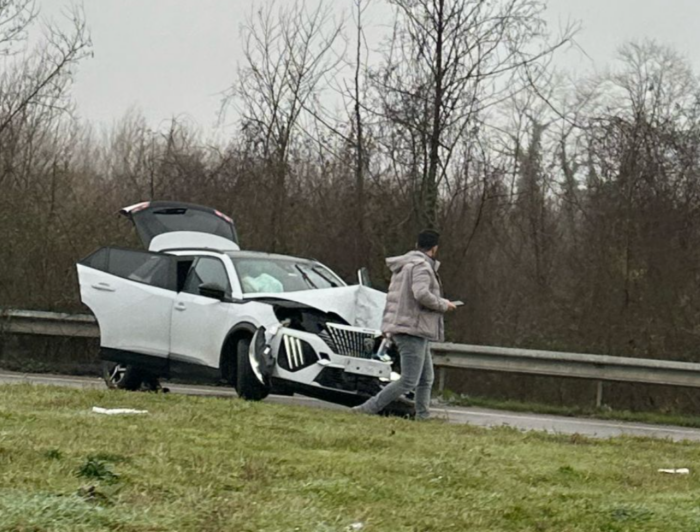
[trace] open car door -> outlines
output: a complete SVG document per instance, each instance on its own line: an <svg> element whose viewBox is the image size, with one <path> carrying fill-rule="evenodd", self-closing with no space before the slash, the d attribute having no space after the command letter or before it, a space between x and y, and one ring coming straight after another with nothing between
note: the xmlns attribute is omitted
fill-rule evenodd
<svg viewBox="0 0 700 532"><path fill-rule="evenodd" d="M144 246L151 251L188 248L195 249L238 250L238 236L232 219L224 214L212 208L180 202L154 201L141 203L124 208L119 212L133 222Z"/></svg>
<svg viewBox="0 0 700 532"><path fill-rule="evenodd" d="M126 364L135 364L159 374L167 372L170 347L171 315L176 292L176 257L172 255L114 248L102 248L77 264L82 302L90 308L97 319L100 330L101 355L104 359Z"/></svg>

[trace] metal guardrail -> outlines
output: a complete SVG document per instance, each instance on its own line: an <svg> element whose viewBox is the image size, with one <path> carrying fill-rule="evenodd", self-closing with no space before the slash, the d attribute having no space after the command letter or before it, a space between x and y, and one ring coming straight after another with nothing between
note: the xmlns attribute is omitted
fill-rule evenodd
<svg viewBox="0 0 700 532"><path fill-rule="evenodd" d="M602 406L602 381L639 383L691 387L700 387L700 363L633 358L599 355L532 350L446 343L432 345L434 365L438 368L438 390L444 391L446 368L493 371L548 376L598 380L596 399L596 406Z"/></svg>
<svg viewBox="0 0 700 532"><path fill-rule="evenodd" d="M0 315L0 333L21 334L53 336L70 337L99 338L99 329L95 318L90 315L60 313L40 311L12 310L1 310Z"/></svg>
<svg viewBox="0 0 700 532"><path fill-rule="evenodd" d="M602 381L642 383L700 388L700 363L684 362L533 350L447 343L437 343L432 345L434 365L438 370L438 390L444 391L447 368L481 370L547 376L598 380L596 403L599 407L602 402ZM5 310L0 312L0 333L93 338L99 338L99 330L94 316L37 311Z"/></svg>

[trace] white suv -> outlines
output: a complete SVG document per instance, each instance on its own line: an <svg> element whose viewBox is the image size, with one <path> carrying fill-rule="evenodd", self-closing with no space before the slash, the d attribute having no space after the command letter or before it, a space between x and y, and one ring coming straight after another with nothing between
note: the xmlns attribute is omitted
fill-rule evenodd
<svg viewBox="0 0 700 532"><path fill-rule="evenodd" d="M359 404L398 376L398 356L383 349L379 328L386 295L363 285L347 286L333 271L315 260L240 250L233 220L214 209L177 202L145 202L125 208L119 212L131 220L148 251L131 250L109 247L100 249L77 264L82 302L94 312L100 328L102 360L107 361L105 378L108 386L130 389L156 385L159 378L185 378L230 383L244 399L259 400L271 393L297 393L347 405Z"/></svg>

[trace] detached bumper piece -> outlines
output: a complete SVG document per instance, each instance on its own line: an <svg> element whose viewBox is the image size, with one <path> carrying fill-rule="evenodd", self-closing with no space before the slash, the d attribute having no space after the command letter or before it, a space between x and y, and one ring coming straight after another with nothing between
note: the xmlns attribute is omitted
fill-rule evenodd
<svg viewBox="0 0 700 532"><path fill-rule="evenodd" d="M314 382L326 388L347 392L354 392L362 396L369 397L377 394L382 388L381 381L374 377L364 375L352 374L340 368L326 367L315 377Z"/></svg>
<svg viewBox="0 0 700 532"><path fill-rule="evenodd" d="M251 368L256 377L260 383L266 386L270 384L270 378L274 367L275 361L272 355L271 347L267 344L266 337L266 328L260 327L256 332L251 343L249 350L249 357Z"/></svg>

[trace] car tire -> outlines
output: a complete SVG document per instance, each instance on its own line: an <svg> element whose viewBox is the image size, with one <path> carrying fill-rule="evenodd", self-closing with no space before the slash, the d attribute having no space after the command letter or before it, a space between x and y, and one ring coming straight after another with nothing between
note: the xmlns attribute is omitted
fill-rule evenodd
<svg viewBox="0 0 700 532"><path fill-rule="evenodd" d="M102 366L102 372L103 378L108 388L113 389L120 389L132 391L139 390L144 382L151 378L135 366L115 363L116 362L103 361Z"/></svg>
<svg viewBox="0 0 700 532"><path fill-rule="evenodd" d="M236 392L242 399L253 401L258 401L263 399L269 395L269 388L259 382L250 364L249 353L251 338L243 338L237 342L237 358Z"/></svg>

